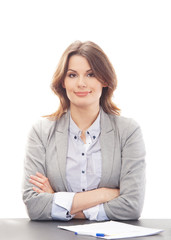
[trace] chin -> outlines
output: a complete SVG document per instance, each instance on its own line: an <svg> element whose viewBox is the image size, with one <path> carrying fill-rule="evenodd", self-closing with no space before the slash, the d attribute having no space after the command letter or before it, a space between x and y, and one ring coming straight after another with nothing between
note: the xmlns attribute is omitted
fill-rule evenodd
<svg viewBox="0 0 171 240"><path fill-rule="evenodd" d="M90 107L94 104L90 103L84 103L86 102L82 103L79 103L79 101L75 102L77 103L72 103L72 105L74 105L76 107L81 108L85 108Z"/></svg>

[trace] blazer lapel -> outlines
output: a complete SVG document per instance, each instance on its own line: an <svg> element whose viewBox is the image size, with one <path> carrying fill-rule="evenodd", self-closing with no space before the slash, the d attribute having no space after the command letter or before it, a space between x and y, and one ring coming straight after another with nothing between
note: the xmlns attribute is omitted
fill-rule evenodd
<svg viewBox="0 0 171 240"><path fill-rule="evenodd" d="M114 152L115 147L113 146L115 145L114 138L114 132L115 130L108 115L102 109L101 116L101 130L100 141L102 157L102 173L101 180L99 186L100 187L106 187L107 184L112 173L113 162Z"/></svg>
<svg viewBox="0 0 171 240"><path fill-rule="evenodd" d="M69 110L59 121L57 125L56 130L55 136L56 140L57 158L57 160L61 176L62 180L67 191L68 189L66 179L66 159L67 155L68 141L68 135L69 117Z"/></svg>

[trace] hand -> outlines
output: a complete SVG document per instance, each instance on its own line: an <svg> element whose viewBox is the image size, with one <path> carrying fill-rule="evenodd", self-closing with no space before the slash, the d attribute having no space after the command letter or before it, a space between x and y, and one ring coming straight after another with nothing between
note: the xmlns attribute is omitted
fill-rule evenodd
<svg viewBox="0 0 171 240"><path fill-rule="evenodd" d="M74 217L72 218L79 219L86 219L86 218L83 212L82 211L77 213L76 213Z"/></svg>
<svg viewBox="0 0 171 240"><path fill-rule="evenodd" d="M54 193L54 192L51 186L47 177L46 177L42 174L38 172L36 172L36 176L31 175L29 181L31 183L36 186L38 187L32 187L34 188L32 189L38 193L43 193L45 192L50 193Z"/></svg>

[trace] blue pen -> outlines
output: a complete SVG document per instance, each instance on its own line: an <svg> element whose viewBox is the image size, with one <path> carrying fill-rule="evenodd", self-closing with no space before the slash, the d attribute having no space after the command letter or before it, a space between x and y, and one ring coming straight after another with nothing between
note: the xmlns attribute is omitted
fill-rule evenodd
<svg viewBox="0 0 171 240"><path fill-rule="evenodd" d="M84 232L75 232L75 235L89 235L97 237L103 237L106 235L103 233L98 233Z"/></svg>

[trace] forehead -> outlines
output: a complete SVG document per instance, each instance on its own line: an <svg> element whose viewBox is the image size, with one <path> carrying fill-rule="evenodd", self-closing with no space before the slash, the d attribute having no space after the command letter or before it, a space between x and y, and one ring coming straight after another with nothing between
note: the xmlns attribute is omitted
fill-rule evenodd
<svg viewBox="0 0 171 240"><path fill-rule="evenodd" d="M68 65L68 69L70 69L78 71L79 69L79 71L83 70L81 71L86 71L90 69L91 68L86 58L82 56L78 55L74 55L70 57Z"/></svg>

